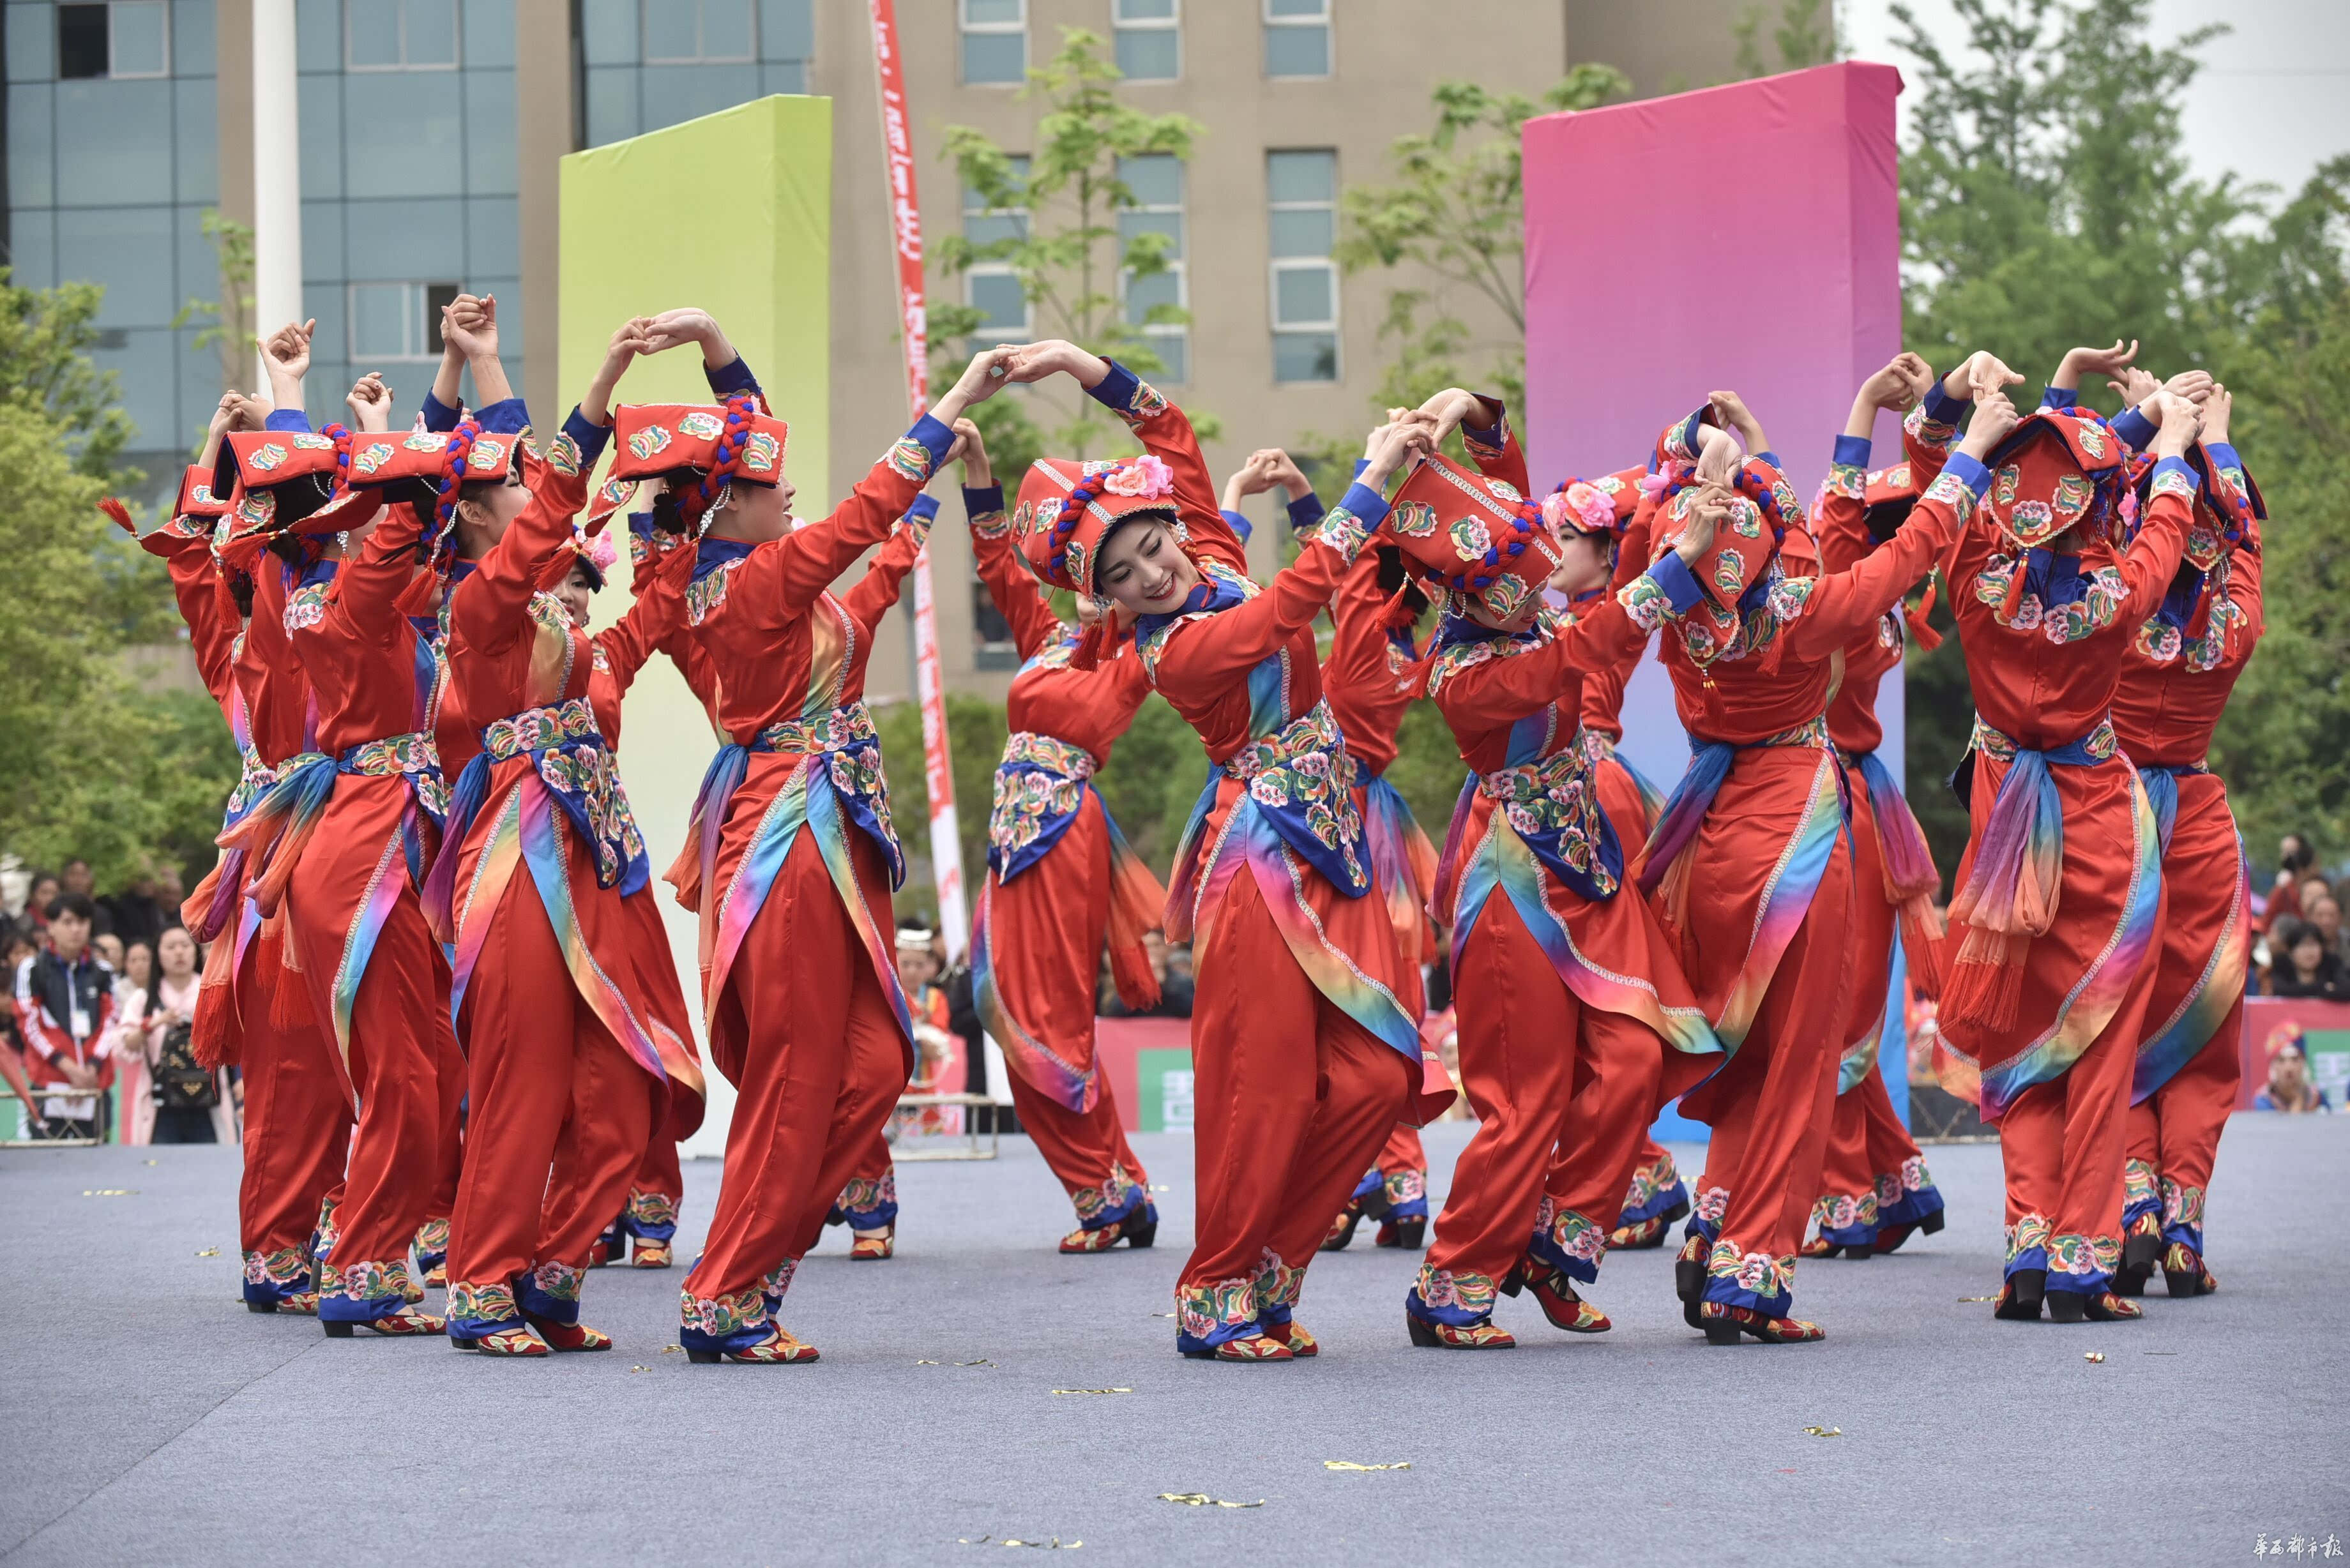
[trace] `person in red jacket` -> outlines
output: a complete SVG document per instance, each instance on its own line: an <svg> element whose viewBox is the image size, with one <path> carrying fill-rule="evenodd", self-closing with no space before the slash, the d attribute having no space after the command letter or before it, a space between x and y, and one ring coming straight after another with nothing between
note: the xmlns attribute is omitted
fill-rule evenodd
<svg viewBox="0 0 2350 1568"><path fill-rule="evenodd" d="M1843 680L1827 711L1828 731L1843 765L1851 809L1855 881L1850 998L1841 1035L1836 1093L1823 1159L1823 1189L1813 1209L1818 1233L1802 1254L1864 1259L1897 1249L1913 1230L1940 1231L1943 1204L1918 1148L1894 1110L1877 1065L1894 964L1897 930L1909 987L1929 1001L1938 994L1942 923L1933 906L1940 880L1901 787L1874 754L1882 738L1875 705L1879 683L1903 659L1905 619L1891 607L1846 646ZM1874 375L1857 391L1814 513L1823 569L1835 572L1856 565L1893 535L1941 468L1953 435L1950 426L1925 419L1935 379L1922 358L1904 353ZM1868 472L1872 427L1879 409L1916 411L1904 426L1904 463L1877 473Z"/></svg>
<svg viewBox="0 0 2350 1568"><path fill-rule="evenodd" d="M113 971L88 945L97 909L87 894L71 893L56 896L46 908L47 939L40 951L18 964L12 982L12 999L19 1034L23 1040L26 1075L32 1088L56 1091L40 1098L34 1136L52 1139L101 1139L106 1131L105 1099L95 1093L111 1087L114 1075L109 1033L113 1018Z"/></svg>
<svg viewBox="0 0 2350 1568"><path fill-rule="evenodd" d="M1816 1190L1846 1004L1852 876L1840 771L1824 718L1847 646L1922 576L1959 522L1948 501L1929 492L1914 522L1890 545L1845 572L1822 574L1801 504L1773 462L1748 456L1700 410L1669 430L1659 443L1658 472L1665 480L1646 541L1636 521L1620 572L1678 542L1715 474L1730 479L1739 501L1696 571L1705 597L1685 614L1634 583L1621 592L1636 618L1668 629L1662 653L1694 753L1646 847L1638 880L1656 900L1729 1062L1682 1099L1682 1113L1712 1126L1706 1174L1676 1274L1688 1321L1720 1345L1747 1334L1773 1344L1820 1340L1821 1329L1792 1315L1794 1261ZM2013 415L1995 413L1978 421L1986 438Z"/></svg>
<svg viewBox="0 0 2350 1568"><path fill-rule="evenodd" d="M1151 1246L1159 1225L1146 1169L1124 1135L1112 1086L1096 1058L1096 976L1106 948L1120 1000L1139 1012L1160 1001L1143 937L1159 927L1166 892L1128 845L1092 782L1151 691L1130 637L1118 632L1110 653L1078 670L1073 657L1097 620L1093 601L1077 600L1078 625L1062 622L1021 562L1012 523L976 425L962 421L963 498L978 570L1024 660L1006 694L1010 736L996 774L989 825L988 868L974 919L972 951L973 1000L983 1023L1002 1047L1019 1120L1071 1199L1078 1225L1058 1243L1066 1254Z"/></svg>
<svg viewBox="0 0 2350 1568"><path fill-rule="evenodd" d="M1436 876L1434 905L1451 932L1461 1075L1481 1124L1456 1166L1433 1245L1406 1301L1408 1331L1415 1345L1502 1349L1516 1342L1492 1321L1497 1295L1530 1286L1549 1322L1568 1333L1603 1333L1613 1325L1576 1291L1595 1280L1670 1056L1675 1077L1692 1082L1721 1053L1654 916L1637 895L1624 898L1624 853L1598 804L1579 722L1581 670L1609 667L1648 636L1613 596L1569 621L1544 603L1545 583L1571 561L1575 577L1607 581L1609 538L1576 528L1562 538L1560 512L1526 499L1524 462L1497 401L1458 392L1423 409L1439 436L1463 420L1477 475L1432 456L1397 491L1388 527L1415 574L1445 606L1424 667L1425 685L1470 766ZM1698 518L1679 553L1637 580L1688 607L1699 592L1687 568L1705 549L1707 526L1729 509Z"/></svg>
<svg viewBox="0 0 2350 1568"><path fill-rule="evenodd" d="M1178 849L1165 921L1170 940L1196 940L1192 1038L1196 1081L1197 1243L1176 1286L1177 1350L1187 1356L1238 1362L1286 1361L1318 1348L1294 1315L1305 1271L1336 1213L1396 1121L1412 1116L1414 1091L1428 1081L1416 1024L1399 996L1401 968L1387 909L1372 899L1367 846L1352 788L1356 765L1325 700L1311 627L1386 511L1377 489L1427 437L1399 426L1364 476L1268 589L1246 578L1244 551L1221 515L1188 419L1132 373L1063 341L1016 349L1007 369L1020 381L1066 371L1122 419L1148 450L1139 459L1088 462L1039 461L1023 482L1014 520L1030 568L1048 583L1133 612L1139 652L1152 684L1201 734L1214 767ZM1107 649L1100 622L1073 659L1096 664Z"/></svg>
<svg viewBox="0 0 2350 1568"><path fill-rule="evenodd" d="M667 405L623 410L615 479L674 481L655 509L660 526L697 535L685 599L691 657L706 660L727 742L706 774L684 850L668 872L682 906L701 915L703 1010L712 1063L738 1086L723 1179L702 1255L682 1285L681 1342L695 1363L790 1364L816 1360L816 1350L782 1329L774 1314L848 1172L884 1124L910 1071L911 1024L895 972L890 893L903 876L875 733L861 694L875 628L896 587L835 598L828 585L870 546L886 542L953 443L949 422L1003 383L995 354L986 354L898 441L827 519L794 527L785 460L788 431L747 384L717 408ZM699 341L707 370L724 371L740 359L714 322L700 312L658 337Z"/></svg>
<svg viewBox="0 0 2350 1568"><path fill-rule="evenodd" d="M2109 1289L2119 1258L2129 1085L2154 981L2163 897L2158 821L2108 717L2128 646L2162 603L2179 565L2200 477L2184 459L2199 419L2188 400L2161 392L2113 424L2076 409L2043 408L1989 450L1975 438L1984 412L1918 507L1953 494L1963 525L1943 566L1978 711L1972 744L1957 777L1970 807L1970 842L1957 871L1936 1069L1953 1094L1977 1089L1984 1120L1998 1124L2007 1179L2008 1254L1994 1314L2004 1320L2038 1319L2044 1302L2056 1321L2136 1319L2143 1311ZM2122 465L2133 430L2154 431L2147 449L2156 459L2136 536L2124 546L2116 536Z"/></svg>
<svg viewBox="0 0 2350 1568"><path fill-rule="evenodd" d="M2215 384L2203 403L2200 441L2186 456L2202 482L2188 527L2184 558L2158 606L2129 643L2111 706L2115 730L2147 789L2162 844L2166 903L2160 946L2132 1075L2125 1179L2124 1251L2113 1288L2122 1295L2138 1294L2158 1260L2171 1296L2196 1296L2218 1288L2204 1261L2202 1211L2217 1146L2236 1098L2251 916L2240 839L2222 782L2205 762L2213 731L2264 629L2262 558L2265 502L2229 440L2232 396ZM2133 494L2139 519L2152 510L2154 475L2149 466Z"/></svg>

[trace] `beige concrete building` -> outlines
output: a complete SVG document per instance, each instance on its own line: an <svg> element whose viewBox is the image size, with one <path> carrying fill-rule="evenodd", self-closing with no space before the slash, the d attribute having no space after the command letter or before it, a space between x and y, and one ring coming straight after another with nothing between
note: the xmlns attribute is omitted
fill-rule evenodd
<svg viewBox="0 0 2350 1568"><path fill-rule="evenodd" d="M864 0L297 0L305 311L319 318L310 409L323 418L354 367L386 369L402 407L415 408L437 353L437 302L460 286L500 294L507 356L539 410L556 409L557 168L561 155L775 91L828 95L834 101L831 473L845 483L905 422L873 54ZM964 230L964 192L940 151L945 126L975 126L1015 154L1030 149L1040 109L1018 86L1073 27L1102 35L1128 77L1120 92L1141 109L1186 113L1205 129L1187 166L1163 161L1128 176L1152 207L1134 220L1178 236L1180 266L1153 286L1189 309L1191 322L1162 343L1175 371L1154 379L1179 400L1222 421L1207 456L1221 479L1253 448L1366 429L1381 363L1376 331L1388 289L1430 280L1385 273L1341 278L1327 258L1342 187L1390 178L1389 143L1430 124L1430 89L1450 78L1535 97L1578 60L1615 64L1646 94L1727 78L1742 0L898 0L926 237ZM205 205L251 220L252 0L86 6L6 0L9 258L23 284L89 276L109 285L100 362L119 369L159 489L218 390L218 358L172 317L182 300L220 292L196 222ZM987 642L964 535L950 524L933 539L943 674L951 687L1001 694L1013 664L1008 649ZM877 699L910 691L909 640L901 625L877 649L870 685ZM1442 303L1496 349L1508 326L1482 296L1454 289ZM951 280L933 271L932 296L1001 305L1009 280Z"/></svg>

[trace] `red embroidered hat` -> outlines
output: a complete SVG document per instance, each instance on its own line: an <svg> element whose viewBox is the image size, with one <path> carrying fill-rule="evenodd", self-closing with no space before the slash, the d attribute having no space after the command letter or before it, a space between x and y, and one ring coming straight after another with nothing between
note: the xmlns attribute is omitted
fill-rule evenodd
<svg viewBox="0 0 2350 1568"><path fill-rule="evenodd" d="M2236 544L2250 537L2256 548L2266 509L2251 480L2241 467L2222 467L2208 444L2198 442L2184 458L2199 480L2186 533L2184 559L2191 567L2208 574ZM2116 507L2126 538L2135 539L2150 503L2155 459L2141 453L2126 465L2125 488Z"/></svg>
<svg viewBox="0 0 2350 1568"><path fill-rule="evenodd" d="M213 497L225 497L228 535L234 539L276 531L313 514L341 487L348 431L334 424L324 432L265 431L231 432L224 437L208 489Z"/></svg>
<svg viewBox="0 0 2350 1568"><path fill-rule="evenodd" d="M1523 497L1509 483L1467 470L1437 453L1417 465L1397 493L1387 520L1386 535L1399 547L1408 566L1430 587L1468 597L1496 620L1510 621L1537 598L1565 555L1544 506Z"/></svg>
<svg viewBox="0 0 2350 1568"><path fill-rule="evenodd" d="M1792 563L1807 566L1814 558L1803 510L1790 484L1775 467L1759 458L1747 458L1732 481L1736 494L1728 515L1718 526L1711 545L1691 569L1706 598L1691 612L1711 619L1723 640L1734 636L1740 625L1740 601L1766 574L1772 561L1785 553ZM1693 462L1674 471L1650 549L1652 563L1679 542L1698 496Z"/></svg>
<svg viewBox="0 0 2350 1568"><path fill-rule="evenodd" d="M1107 600L1094 582L1102 545L1118 523L1145 512L1165 515L1178 545L1189 550L1189 539L1176 505L1172 469L1158 456L1146 454L1133 458L1106 461L1036 460L1023 478L1012 518L1023 560L1034 576L1054 587L1070 589L1091 599Z"/></svg>
<svg viewBox="0 0 2350 1568"><path fill-rule="evenodd" d="M367 433L349 437L346 489L317 513L301 522L296 531L313 535L333 532L360 524L380 506L405 500L439 503L433 538L436 546L453 527L454 500L464 483L506 483L517 461L522 437L514 433L484 431L470 420L446 433L419 430Z"/></svg>
<svg viewBox="0 0 2350 1568"><path fill-rule="evenodd" d="M764 401L746 391L734 394L723 404L628 404L614 410L613 462L607 483L598 493L587 517L590 524L600 522L625 503L635 481L688 473L701 477L698 488L679 490L681 508L689 522L699 524L730 483L740 480L773 487L782 481L789 426L765 410Z"/></svg>
<svg viewBox="0 0 2350 1568"><path fill-rule="evenodd" d="M173 521L189 524L189 533L209 535L213 524L229 511L227 497L213 489L216 472L192 465L185 470L173 511Z"/></svg>
<svg viewBox="0 0 2350 1568"><path fill-rule="evenodd" d="M1619 537L1644 497L1640 483L1648 471L1634 467L1589 481L1569 478L1541 502L1544 519L1557 533L1600 534Z"/></svg>
<svg viewBox="0 0 2350 1568"><path fill-rule="evenodd" d="M2022 549L2036 548L2085 522L2094 537L2104 537L2113 517L2124 478L2124 443L2093 410L2042 409L2028 415L1991 455L1991 485L1984 508L1999 530Z"/></svg>

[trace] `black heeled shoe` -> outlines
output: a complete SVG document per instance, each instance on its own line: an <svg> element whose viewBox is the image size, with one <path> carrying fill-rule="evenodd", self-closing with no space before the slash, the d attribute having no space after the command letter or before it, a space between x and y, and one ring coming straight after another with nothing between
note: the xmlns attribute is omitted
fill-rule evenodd
<svg viewBox="0 0 2350 1568"><path fill-rule="evenodd" d="M1421 1250L1424 1244L1427 1221L1423 1216L1382 1222L1375 1237L1375 1244L1379 1247L1416 1251Z"/></svg>
<svg viewBox="0 0 2350 1568"><path fill-rule="evenodd" d="M2164 1250L2163 1241L2158 1231L2134 1233L2126 1240L2121 1264L2112 1277L2111 1289L2114 1293L2125 1297L2137 1297L2143 1294L2152 1274L2161 1261Z"/></svg>
<svg viewBox="0 0 2350 1568"><path fill-rule="evenodd" d="M1352 1201L1336 1219L1331 1229L1320 1244L1318 1251L1344 1251L1351 1242L1362 1218L1359 1207Z"/></svg>
<svg viewBox="0 0 2350 1568"><path fill-rule="evenodd" d="M1121 1238L1134 1250L1147 1250L1154 1244L1159 1221L1151 1220L1145 1221L1129 1220L1121 1223Z"/></svg>
<svg viewBox="0 0 2350 1568"><path fill-rule="evenodd" d="M2038 1321L2041 1315L2043 1300L2053 1293L2046 1290L2045 1270L2019 1270L2004 1281L1994 1308L1994 1317L2004 1321Z"/></svg>

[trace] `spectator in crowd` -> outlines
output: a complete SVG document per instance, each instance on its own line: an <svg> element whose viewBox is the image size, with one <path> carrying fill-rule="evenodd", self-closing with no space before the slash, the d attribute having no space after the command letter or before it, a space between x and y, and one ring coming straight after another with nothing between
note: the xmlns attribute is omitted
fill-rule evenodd
<svg viewBox="0 0 2350 1568"><path fill-rule="evenodd" d="M2316 927L2297 919L2285 922L2271 931L2268 944L2271 953L2270 994L2277 997L2333 1000L2345 999L2342 964L2328 949Z"/></svg>
<svg viewBox="0 0 2350 1568"><path fill-rule="evenodd" d="M14 979L19 968L38 953L39 946L29 923L0 920L0 977L4 977L10 987L8 1002L0 1005L0 1047L15 1051L21 1059L26 1043L18 1025L14 1002Z"/></svg>
<svg viewBox="0 0 2350 1568"><path fill-rule="evenodd" d="M36 946L40 934L46 929L47 907L63 892L57 874L44 871L34 874L25 911L25 919L34 934Z"/></svg>
<svg viewBox="0 0 2350 1568"><path fill-rule="evenodd" d="M111 915L113 933L126 944L142 941L151 946L168 924L177 923L176 908L167 913L159 898L154 877L143 875L132 877L123 890L106 901Z"/></svg>
<svg viewBox="0 0 2350 1568"><path fill-rule="evenodd" d="M2264 929L2272 929L2282 919L2300 918L2299 882L2314 861L2314 854L2305 835L2288 832L2279 842L2279 867L2266 909Z"/></svg>
<svg viewBox="0 0 2350 1568"><path fill-rule="evenodd" d="M89 945L96 908L85 894L63 893L47 906L47 947L17 967L11 992L18 1028L24 1039L26 1075L36 1088L103 1089L112 1084L113 1071L107 1032L113 1017L112 971L96 957ZM104 1097L43 1096L36 1136L62 1138L96 1138L104 1136L107 1103Z"/></svg>
<svg viewBox="0 0 2350 1568"><path fill-rule="evenodd" d="M2317 929L2329 953L2343 966L2345 978L2350 978L2350 949L2345 948L2341 909L2338 896L2330 894L2306 907L2306 922Z"/></svg>
<svg viewBox="0 0 2350 1568"><path fill-rule="evenodd" d="M146 940L133 940L124 947L122 959L119 966L115 990L119 1012L122 1011L131 992L151 994L155 982L156 957L153 946ZM103 957L103 944L99 944Z"/></svg>
<svg viewBox="0 0 2350 1568"><path fill-rule="evenodd" d="M92 904L92 937L111 934L113 929L111 913L104 904L98 900L94 891L94 877L90 865L86 859L77 857L66 861L59 875L61 893L88 898Z"/></svg>
<svg viewBox="0 0 2350 1568"><path fill-rule="evenodd" d="M210 1074L196 1064L190 1045L199 984L196 945L185 929L174 927L161 936L157 955L158 973L152 989L139 995L140 1041L137 1047L145 1064L150 1087L143 1108L155 1143L203 1143L234 1141L235 1136L232 1096L225 1068Z"/></svg>
<svg viewBox="0 0 2350 1568"><path fill-rule="evenodd" d="M1145 934L1144 944L1149 964L1161 989L1159 1005L1142 1013L1129 1009L1118 995L1105 958L1099 989L1099 1014L1110 1017L1143 1016L1189 1019L1192 1012L1194 987L1191 955L1189 946L1170 947L1156 930Z"/></svg>
<svg viewBox="0 0 2350 1568"><path fill-rule="evenodd" d="M119 988L124 966L124 942L110 931L99 929L94 924L90 946L98 959L114 973ZM95 900L91 900L94 911L102 913Z"/></svg>
<svg viewBox="0 0 2350 1568"><path fill-rule="evenodd" d="M2268 1073L2264 1087L2255 1096L2254 1109L2297 1114L2331 1111L2332 1106L2309 1075L2302 1028L2297 1023L2286 1023L2272 1032L2267 1044Z"/></svg>

